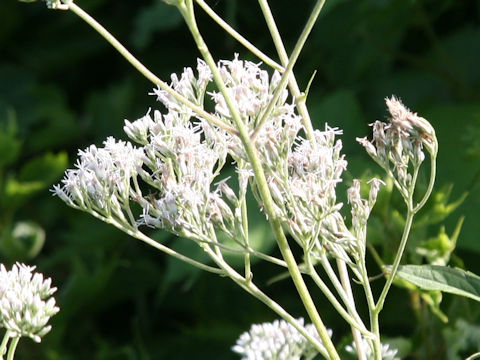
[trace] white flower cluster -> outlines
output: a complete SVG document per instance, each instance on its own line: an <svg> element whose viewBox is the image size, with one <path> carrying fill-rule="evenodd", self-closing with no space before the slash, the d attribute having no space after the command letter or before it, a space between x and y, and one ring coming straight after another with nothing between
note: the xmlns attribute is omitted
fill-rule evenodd
<svg viewBox="0 0 480 360"><path fill-rule="evenodd" d="M241 334L232 350L242 356L242 360L298 360L302 358L306 358L311 359L318 353L308 341L289 323L283 320L276 320L270 323L253 324L249 331ZM313 324L307 324L305 327L309 334L321 341ZM303 318L296 320L303 326L304 322ZM329 330L329 336L331 336L331 330Z"/></svg>
<svg viewBox="0 0 480 360"><path fill-rule="evenodd" d="M381 360L400 360L400 358L395 356L399 351L396 349L390 348L390 346L387 342L387 344L382 344L381 349ZM363 344L363 348L365 351L365 355L367 360L375 360L374 352L370 343L366 339L362 339ZM357 354L356 344L354 342L350 345L346 345L345 349L348 353Z"/></svg>
<svg viewBox="0 0 480 360"><path fill-rule="evenodd" d="M51 278L44 279L42 273L32 273L35 268L22 264L18 263L13 265L11 270L8 272L3 264L0 265L0 327L5 328L8 332L10 337L19 337L23 336L32 338L35 342L40 342L42 337L51 330L51 325L48 325L48 320L60 310L55 304L55 299L51 296L57 289L51 286Z"/></svg>
<svg viewBox="0 0 480 360"><path fill-rule="evenodd" d="M226 161L226 157L229 153L235 160L242 161L246 156L238 137L208 123L196 114L197 121L192 121L193 112L164 90L157 89L153 92L168 111L163 116L159 111L149 112L142 118L133 122L126 121L124 129L127 135L141 147L137 148L130 143L108 138L101 149L93 145L79 153L76 169L68 170L61 184L55 186L53 192L73 207L90 212L105 219L113 217L117 221L134 226L140 224L167 229L177 234L194 238L208 237L212 223L234 237L234 213L221 194L235 207L238 199L225 181L220 181L214 190L212 185ZM231 61L221 60L218 65L227 87L245 121L253 131L268 104L281 76L276 72L270 80L268 73L255 64L235 58ZM275 107L264 129L257 138L264 154L278 152L278 144L268 143L264 138L273 138L280 134L287 134L291 145L301 126L293 106L284 104L286 93ZM185 68L180 76L173 74L171 88L189 100L203 108L207 86L212 80L211 72L203 61L197 60L197 77L191 68ZM229 112L226 108L223 96L215 92L210 92L215 105L215 116L228 125L232 125ZM248 166L238 170L241 187L245 190L252 173ZM128 200L139 203L143 210L139 219L134 219ZM138 183L138 176L153 188L143 195L145 187ZM281 124L285 124L291 130L283 131Z"/></svg>
<svg viewBox="0 0 480 360"><path fill-rule="evenodd" d="M131 179L136 177L143 164L143 150L133 147L131 143L122 141L116 141L113 137L109 137L104 143L104 148L98 148L94 145L79 151L79 158L76 164L76 169L67 170L61 186L56 184L52 191L69 205L76 208L101 214L105 216L112 216L121 220L125 220L124 209L128 208L128 201L131 194Z"/></svg>
<svg viewBox="0 0 480 360"><path fill-rule="evenodd" d="M437 150L437 143L434 129L428 121L414 113L404 106L401 101L392 96L386 99L387 107L391 116L388 124L380 121L377 121L372 124L373 130L373 141L371 142L365 138L358 138L357 141L364 146L368 154L395 179L397 186L404 196L409 192L412 182L412 170L418 168L425 158L423 147L435 157Z"/></svg>
<svg viewBox="0 0 480 360"><path fill-rule="evenodd" d="M336 199L336 185L342 181L341 177L348 164L341 153L342 145L341 140L335 140L335 136L342 132L335 128L330 128L327 124L324 131L315 130L315 144L305 139L297 138L297 145L294 150L286 154L286 162L278 163L276 169L268 170L269 185L279 213L285 220L293 237L304 246L309 247L320 237L322 242L331 241L338 243L349 241L351 237L338 213L342 206Z"/></svg>
<svg viewBox="0 0 480 360"><path fill-rule="evenodd" d="M124 131L139 147L134 147L131 143L108 138L101 149L93 145L79 153L76 169L68 170L61 184L54 187L53 192L71 206L89 212L102 219L124 224L130 229L143 225L165 229L179 235L203 241L210 241L218 229L234 240L238 239L239 222L241 215L239 200L245 193L249 182L260 204L262 200L257 192L253 175L244 147L238 136L208 122L164 90L156 89L153 93L168 111L164 115L156 110L133 122L125 121ZM271 76L257 64L239 59L237 55L232 61L220 60L218 67L226 88L250 133L263 166L278 215L289 228L291 234L301 246L328 250L338 257L348 258L344 251L351 252L355 238L348 229L339 210L343 205L336 200L336 186L348 164L341 153L342 143L334 138L342 131L326 126L325 131L315 131L315 143L298 136L303 127L300 117L295 113L295 104L287 103L288 93L285 89L268 114L267 109L280 81L280 73L274 72ZM197 76L191 68L185 68L180 76L172 75L171 88L199 107L206 108L210 105L204 98L209 94L213 102L214 116L220 122L231 128L235 126L223 95L217 91L206 92L212 80L212 75L205 62L197 60ZM228 155L234 159L240 188L237 195L227 184L226 180L217 179ZM141 206L141 216L136 215L129 205L133 201Z"/></svg>
<svg viewBox="0 0 480 360"><path fill-rule="evenodd" d="M355 238L363 243L366 241L367 229L367 223L371 210L376 202L380 186L385 184L382 180L374 178L369 181L370 187L369 197L368 200L361 197L360 190L360 181L356 179L353 181L353 185L347 190L348 200L351 207L352 221L352 227L351 231Z"/></svg>

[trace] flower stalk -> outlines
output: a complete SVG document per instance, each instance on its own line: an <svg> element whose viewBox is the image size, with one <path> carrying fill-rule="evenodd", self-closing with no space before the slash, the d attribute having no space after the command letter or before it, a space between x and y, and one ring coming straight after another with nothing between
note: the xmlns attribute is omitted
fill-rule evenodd
<svg viewBox="0 0 480 360"><path fill-rule="evenodd" d="M340 359L336 350L329 336L326 328L322 321L300 272L297 264L284 233L282 227L281 223L276 216L271 196L262 166L246 128L237 109L230 96L211 54L198 29L191 0L186 0L186 3L181 3L178 7L183 16L190 30L200 52L212 71L213 77L219 89L224 97L238 131L239 136L243 144L254 173L257 186L261 195L266 215L267 215L278 245L283 257L287 264L290 274L309 316L316 327L320 337L331 359Z"/></svg>

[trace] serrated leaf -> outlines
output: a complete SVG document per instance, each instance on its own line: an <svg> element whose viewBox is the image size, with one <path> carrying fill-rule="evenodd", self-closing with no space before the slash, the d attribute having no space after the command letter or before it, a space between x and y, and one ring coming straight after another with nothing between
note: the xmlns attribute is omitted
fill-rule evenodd
<svg viewBox="0 0 480 360"><path fill-rule="evenodd" d="M440 291L470 298L480 302L480 277L470 272L457 268L452 268L444 266L430 265L407 265L400 266L398 271L397 276L425 290Z"/></svg>

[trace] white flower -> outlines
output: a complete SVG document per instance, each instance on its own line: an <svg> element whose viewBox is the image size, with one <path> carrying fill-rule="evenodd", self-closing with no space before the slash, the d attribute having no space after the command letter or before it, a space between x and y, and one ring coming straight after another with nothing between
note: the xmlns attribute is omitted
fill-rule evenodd
<svg viewBox="0 0 480 360"><path fill-rule="evenodd" d="M385 184L382 180L374 178L369 181L370 186L369 199L363 199L360 192L361 188L359 179L353 179L353 185L347 190L348 200L351 207L352 221L352 233L355 234L356 238L360 240L364 243L366 239L367 223L370 213L376 201L380 186Z"/></svg>
<svg viewBox="0 0 480 360"><path fill-rule="evenodd" d="M400 360L400 358L395 356L398 352L398 349L391 349L389 344L381 344L381 360ZM363 348L365 352L366 360L375 360L374 352L372 348L373 344L364 339L362 339L363 344ZM354 342L350 345L347 345L345 348L346 351L352 354L357 354L356 345Z"/></svg>
<svg viewBox="0 0 480 360"><path fill-rule="evenodd" d="M162 116L158 111L154 112L155 121L150 117L150 108L145 116L133 122L133 123L125 119L125 125L123 129L130 139L142 145L146 145L148 142L148 137L149 133L154 127L156 122L158 122L157 118Z"/></svg>
<svg viewBox="0 0 480 360"><path fill-rule="evenodd" d="M261 69L259 64L239 59L237 53L233 60L222 60L217 64L228 93L233 103L237 108L249 131L252 132L256 130L258 124L263 117L266 109L273 97L281 77L276 70L270 77L267 71ZM275 104L272 111L255 137L255 145L263 163L268 167L275 167L279 156L286 156L294 142L298 131L302 128L301 119L295 112L295 105L286 103L289 91L285 90ZM209 93L215 104L215 115L233 126L230 110L222 93L213 91ZM239 137L228 134L221 134L226 140L230 153L234 158L247 159L246 155Z"/></svg>
<svg viewBox="0 0 480 360"><path fill-rule="evenodd" d="M205 91L207 86L212 80L212 75L210 69L203 60L197 58L197 68L198 78L195 77L192 68L186 67L180 77L180 78L175 74L171 75L171 86L173 90L192 102L198 105L203 105ZM170 110L181 112L191 116L192 114L191 110L177 100L171 95L165 91L157 87L150 95L157 95L157 100L161 102Z"/></svg>
<svg viewBox="0 0 480 360"><path fill-rule="evenodd" d="M241 334L232 350L242 356L242 360L299 360L303 356L312 356L317 352L304 336L300 334L294 326L284 320L276 320L271 323L253 324L249 331ZM305 326L308 333L321 341L315 328L311 323ZM304 320L301 318L297 320L303 327ZM328 334L331 336L331 329Z"/></svg>
<svg viewBox="0 0 480 360"><path fill-rule="evenodd" d="M350 242L355 240L346 227L339 212L343 205L337 201L336 192L336 185L342 181L342 175L348 165L341 152L342 142L334 137L342 132L327 125L324 131L315 131L315 144L306 139L296 138L297 146L291 151L287 152L286 164L280 163L266 171L272 195L282 217L288 223L291 233L295 240L303 246L308 246L320 236L320 245L328 241L350 249ZM329 249L335 248L329 245ZM342 258L346 257L341 253Z"/></svg>
<svg viewBox="0 0 480 360"><path fill-rule="evenodd" d="M98 148L94 145L79 151L79 158L76 164L76 169L67 170L61 184L55 186L52 191L71 206L88 211L95 211L106 214L115 214L122 218L121 203L130 196L130 181L132 177L136 177L143 163L144 155L143 150L134 148L130 142L116 141L113 137L109 137L104 143L104 148Z"/></svg>
<svg viewBox="0 0 480 360"><path fill-rule="evenodd" d="M377 121L372 124L373 130L373 139L371 142L365 138L357 138L357 140L366 150L369 155L396 180L396 185L405 197L407 193L412 180L411 168L416 168L424 161L425 157L423 150L424 146L432 156L436 156L438 146L434 129L428 121L412 112L402 104L400 100L392 96L393 97L385 99L390 114L389 123Z"/></svg>
<svg viewBox="0 0 480 360"><path fill-rule="evenodd" d="M57 289L51 286L51 279L49 278L44 280L41 273L32 273L35 267L31 267L18 263L13 266L11 270L7 271L4 265L0 265L0 325L9 331L10 337L17 337L24 336L32 338L35 342L40 342L42 337L51 330L51 326L47 325L50 317L56 314L59 310L55 305L55 299L51 296Z"/></svg>

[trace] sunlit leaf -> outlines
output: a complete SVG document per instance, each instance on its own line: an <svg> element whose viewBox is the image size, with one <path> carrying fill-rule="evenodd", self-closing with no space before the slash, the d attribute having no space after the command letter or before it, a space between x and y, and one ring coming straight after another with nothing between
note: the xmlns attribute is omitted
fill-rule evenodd
<svg viewBox="0 0 480 360"><path fill-rule="evenodd" d="M396 276L408 281L424 290L435 290L467 297L480 302L480 277L470 272L457 268L452 268L444 266L430 265L405 265L400 267Z"/></svg>

